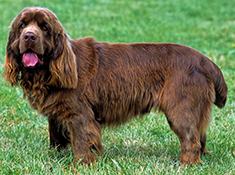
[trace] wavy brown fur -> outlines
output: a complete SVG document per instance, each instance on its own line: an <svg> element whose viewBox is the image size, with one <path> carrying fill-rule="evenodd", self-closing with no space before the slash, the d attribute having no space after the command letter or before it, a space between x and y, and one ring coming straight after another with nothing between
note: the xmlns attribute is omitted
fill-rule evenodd
<svg viewBox="0 0 235 175"><path fill-rule="evenodd" d="M71 143L75 157L74 162L80 159L84 163L91 163L97 158L92 149L101 154L103 148L101 142L101 125L119 125L136 116L148 113L152 108L162 110L165 114L171 128L179 138L181 146L181 164L188 164L200 162L200 153L208 153L206 147L206 131L210 121L210 115L213 103L222 108L225 104L227 96L227 87L220 69L211 61L199 52L191 48L176 44L152 44L148 43L130 44L113 44L97 42L90 37L74 40L70 39L54 14L49 10L42 8L25 8L12 22L7 49L4 75L6 80L13 85L20 85L32 108L47 117L49 123L50 145L61 150ZM22 54L30 51L36 53L42 62L33 67L26 66L22 60ZM37 36L37 41L25 42L24 36L28 32Z"/></svg>

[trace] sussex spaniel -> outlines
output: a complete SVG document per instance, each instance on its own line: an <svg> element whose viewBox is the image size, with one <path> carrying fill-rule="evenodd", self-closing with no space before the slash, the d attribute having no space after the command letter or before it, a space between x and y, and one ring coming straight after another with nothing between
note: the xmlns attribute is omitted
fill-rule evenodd
<svg viewBox="0 0 235 175"><path fill-rule="evenodd" d="M45 8L25 8L12 22L7 47L4 76L7 82L10 82L12 86L18 84L22 87L24 95L29 101L32 108L48 118L49 126L50 146L62 149L71 144L73 149L74 162L80 161L89 164L95 160L97 153L102 154L101 131L101 125L119 125L134 117L148 113L151 109L163 111L171 128L178 137L181 145L181 155L180 164L195 164L200 161L200 155L208 152L205 146L207 137L206 133L210 120L210 116L213 104L221 108L225 106L227 95L227 87L221 71L214 63L201 53L191 48L182 45L166 43L159 44L149 43L127 44L113 44L97 42L90 37L79 39L70 39L55 14Z"/></svg>

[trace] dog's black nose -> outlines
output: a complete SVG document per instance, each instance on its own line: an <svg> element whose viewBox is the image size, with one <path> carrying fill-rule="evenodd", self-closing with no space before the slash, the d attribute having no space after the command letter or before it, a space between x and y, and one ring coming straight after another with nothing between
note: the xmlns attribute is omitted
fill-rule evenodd
<svg viewBox="0 0 235 175"><path fill-rule="evenodd" d="M23 38L25 42L29 42L33 43L37 40L37 36L35 34L31 33L26 33Z"/></svg>

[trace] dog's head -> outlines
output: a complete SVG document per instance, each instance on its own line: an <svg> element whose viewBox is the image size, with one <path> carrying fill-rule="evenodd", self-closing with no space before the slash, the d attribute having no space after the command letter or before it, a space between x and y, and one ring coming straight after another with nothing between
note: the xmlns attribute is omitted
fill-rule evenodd
<svg viewBox="0 0 235 175"><path fill-rule="evenodd" d="M72 50L69 37L58 20L55 14L49 10L44 8L26 8L19 13L13 21L11 25L11 29L8 40L6 57L5 62L5 69L4 73L5 79L13 85L17 85L19 80L24 77L19 77L23 67L27 69L43 69L43 67L49 69L50 75L49 81L47 80L49 85L60 87L69 88L75 88L77 85L77 77L76 58Z"/></svg>

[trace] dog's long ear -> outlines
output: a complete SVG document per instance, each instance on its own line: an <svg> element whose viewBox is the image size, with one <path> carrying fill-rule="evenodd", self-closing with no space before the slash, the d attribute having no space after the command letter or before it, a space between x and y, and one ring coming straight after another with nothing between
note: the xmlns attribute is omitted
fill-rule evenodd
<svg viewBox="0 0 235 175"><path fill-rule="evenodd" d="M69 37L66 33L63 28L60 24L58 20L55 21L57 21L55 27L56 27L61 30L57 30L54 35L54 52L49 64L49 68L51 73L51 78L49 84L57 87L64 88L76 88L78 83L77 68L76 57L71 47L71 45Z"/></svg>
<svg viewBox="0 0 235 175"><path fill-rule="evenodd" d="M16 29L15 23L17 23L19 16L19 14L13 21L11 26L11 30L9 33L8 43L7 45L5 61L5 69L3 74L6 81L11 83L12 87L14 85L18 85L20 69L19 62L20 59L18 55L18 47L19 39L17 39Z"/></svg>

